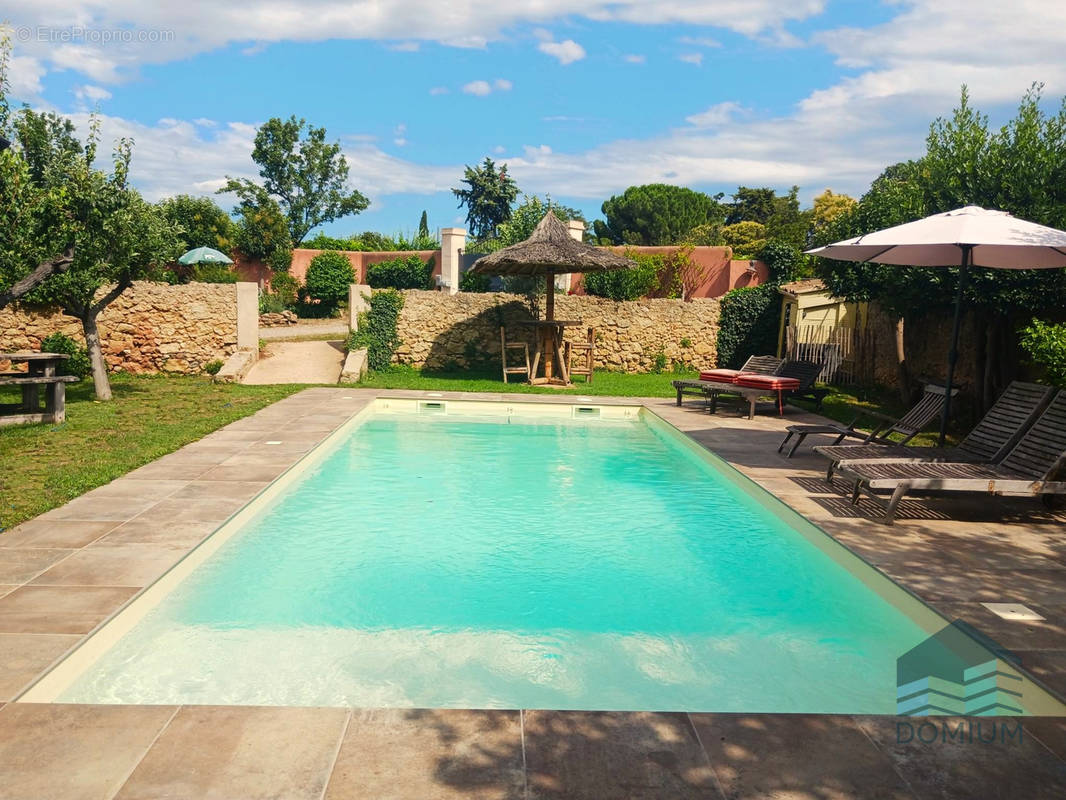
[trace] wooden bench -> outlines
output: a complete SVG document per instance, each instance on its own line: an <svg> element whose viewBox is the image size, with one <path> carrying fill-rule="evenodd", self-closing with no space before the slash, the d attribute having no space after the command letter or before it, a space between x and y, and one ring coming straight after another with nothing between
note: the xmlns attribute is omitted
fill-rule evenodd
<svg viewBox="0 0 1066 800"><path fill-rule="evenodd" d="M67 357L61 354L41 353L0 353L0 359L16 363L24 362L29 364L29 372L16 372L12 371L0 373L0 386L19 386L21 390L21 402L17 404L0 405L0 425L36 423L57 423L65 420L65 387L67 383L78 382L78 377L56 374L57 368ZM40 387L46 390L44 411L40 407Z"/></svg>

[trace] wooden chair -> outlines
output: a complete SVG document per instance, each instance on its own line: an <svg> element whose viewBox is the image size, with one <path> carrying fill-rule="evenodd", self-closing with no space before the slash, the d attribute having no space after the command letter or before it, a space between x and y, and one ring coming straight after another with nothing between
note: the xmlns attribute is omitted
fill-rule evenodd
<svg viewBox="0 0 1066 800"><path fill-rule="evenodd" d="M528 342L507 342L506 337L505 326L500 326L501 348L502 375L504 384L508 383L508 375L525 373L527 382L531 378L532 374L530 360ZM509 349L517 350L521 350L524 357L524 366L520 365L516 366L508 366L507 353Z"/></svg>
<svg viewBox="0 0 1066 800"><path fill-rule="evenodd" d="M595 330L592 326L587 331L587 336L585 341L574 342L570 341L565 341L565 357L569 375L572 376L576 374L585 375L588 383L592 383L593 379L595 340ZM578 354L579 358L584 357L584 365L575 367L572 362L574 353Z"/></svg>

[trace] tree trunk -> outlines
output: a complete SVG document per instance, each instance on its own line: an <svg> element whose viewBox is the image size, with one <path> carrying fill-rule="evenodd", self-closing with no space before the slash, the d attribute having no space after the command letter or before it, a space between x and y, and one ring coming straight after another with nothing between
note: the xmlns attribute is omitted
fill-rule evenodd
<svg viewBox="0 0 1066 800"><path fill-rule="evenodd" d="M901 317L896 320L895 329L895 346L897 365L897 380L901 399L904 404L910 403L911 391L910 378L905 356L904 319Z"/></svg>
<svg viewBox="0 0 1066 800"><path fill-rule="evenodd" d="M97 323L97 312L90 309L81 318L82 325L92 369L92 373L96 398L101 401L108 401L112 399L112 395L105 361L104 361Z"/></svg>

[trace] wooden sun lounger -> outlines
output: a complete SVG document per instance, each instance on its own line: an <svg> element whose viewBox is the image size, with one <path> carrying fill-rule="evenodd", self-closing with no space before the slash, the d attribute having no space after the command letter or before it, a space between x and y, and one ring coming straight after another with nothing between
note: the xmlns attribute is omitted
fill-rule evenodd
<svg viewBox="0 0 1066 800"><path fill-rule="evenodd" d="M850 424L794 425L788 426L786 435L778 448L779 454L794 436L796 440L787 455L790 459L808 436L818 434L836 435L835 446L846 438L860 438L864 443L905 444L920 432L928 423L941 414L946 396L946 388L928 383L919 402L901 418L894 419L878 412L863 410L858 413ZM857 430L855 426L866 417L880 420L869 433ZM887 437L898 434L904 438L895 443ZM953 396L958 392L953 390Z"/></svg>
<svg viewBox="0 0 1066 800"><path fill-rule="evenodd" d="M684 394L697 394L708 400L715 401L714 392L734 386L730 384L711 381L691 380L676 380L671 382L677 393L676 404L681 407ZM769 355L765 356L750 356L741 367L741 371L750 372L758 374L771 375L782 365L783 360Z"/></svg>
<svg viewBox="0 0 1066 800"><path fill-rule="evenodd" d="M1055 392L1054 388L1037 384L1017 381L1011 383L982 419L956 447L947 448L906 446L901 443L871 443L855 445L827 445L813 447L814 451L828 459L827 480L831 482L835 468L844 462L877 460L900 461L946 461L976 463L996 463L1004 457L1049 403Z"/></svg>
<svg viewBox="0 0 1066 800"><path fill-rule="evenodd" d="M857 503L861 492L880 500L878 491L892 491L885 510L884 522L891 525L900 501L912 491L929 491L1049 497L1053 495L1066 495L1066 392L1060 392L1004 458L998 463L936 462L889 462L883 461L849 462L838 465L838 473L853 481L852 502Z"/></svg>

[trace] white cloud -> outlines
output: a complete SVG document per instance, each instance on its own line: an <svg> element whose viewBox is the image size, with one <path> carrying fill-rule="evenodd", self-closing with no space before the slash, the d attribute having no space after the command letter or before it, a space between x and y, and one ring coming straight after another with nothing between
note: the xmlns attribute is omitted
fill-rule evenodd
<svg viewBox="0 0 1066 800"><path fill-rule="evenodd" d="M624 56L624 60L628 63L637 64L644 64L646 61L646 56L642 54L628 54Z"/></svg>
<svg viewBox="0 0 1066 800"><path fill-rule="evenodd" d="M717 48L721 47L721 43L713 38L707 37L703 37L681 36L678 41L686 45L708 48Z"/></svg>
<svg viewBox="0 0 1066 800"><path fill-rule="evenodd" d="M283 41L317 42L332 39L381 40L404 43L437 42L448 46L482 48L520 25L546 25L578 16L589 20L648 25L675 24L724 28L753 37L768 31L779 31L787 21L808 19L824 10L827 0L668 0L591 0L576 10L571 0L544 0L532 4L502 3L497 0L468 0L460 5L419 0L394 0L386 5L378 0L246 0L240 3L220 3L207 0L186 0L180 3L150 3L143 0L68 0L42 0L31 5L23 0L0 0L0 19L18 20L18 25L44 33L16 43L17 55L35 58L49 70L73 69L97 83L113 83L132 78L141 65L167 63L236 43L254 43L245 51L254 55L272 43ZM130 41L102 41L77 34L77 30L120 33ZM569 40L557 44L566 57L574 57L581 46Z"/></svg>
<svg viewBox="0 0 1066 800"><path fill-rule="evenodd" d="M395 128L393 142L396 147L403 147L408 143L408 139L406 137L407 125L404 123L400 123Z"/></svg>
<svg viewBox="0 0 1066 800"><path fill-rule="evenodd" d="M113 95L110 91L102 87L86 84L74 88L75 97L80 101L89 102L96 102L111 99Z"/></svg>
<svg viewBox="0 0 1066 800"><path fill-rule="evenodd" d="M493 153L498 155L506 152L506 148L502 145L498 145L493 148Z"/></svg>
<svg viewBox="0 0 1066 800"><path fill-rule="evenodd" d="M36 58L32 57L15 55L9 60L7 76L10 94L16 97L26 99L36 98L43 91L42 79L46 72L44 64Z"/></svg>
<svg viewBox="0 0 1066 800"><path fill-rule="evenodd" d="M698 66L702 66L703 58L703 53L684 53L677 56L680 61Z"/></svg>
<svg viewBox="0 0 1066 800"><path fill-rule="evenodd" d="M734 101L725 101L712 106L702 112L686 117L686 121L697 127L715 127L730 122L736 113L743 110L742 106Z"/></svg>
<svg viewBox="0 0 1066 800"><path fill-rule="evenodd" d="M501 78L497 78L491 83L486 80L477 80L469 82L462 86L462 91L467 94L471 94L477 96L486 96L490 94L494 91L510 91L513 87L513 83L509 80Z"/></svg>
<svg viewBox="0 0 1066 800"><path fill-rule="evenodd" d="M582 59L586 57L586 50L572 39L568 39L560 42L548 41L543 41L538 45L538 49L542 52L555 58L563 65L567 65Z"/></svg>
<svg viewBox="0 0 1066 800"><path fill-rule="evenodd" d="M487 80L475 80L466 84L461 88L464 93L480 96L486 96L492 92L492 87Z"/></svg>
<svg viewBox="0 0 1066 800"><path fill-rule="evenodd" d="M449 93L449 88L441 86L436 86L438 87L433 87L429 90L429 94L435 96L444 95Z"/></svg>

